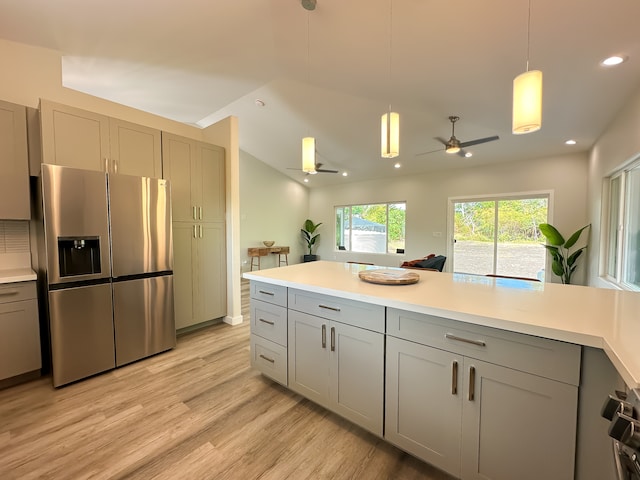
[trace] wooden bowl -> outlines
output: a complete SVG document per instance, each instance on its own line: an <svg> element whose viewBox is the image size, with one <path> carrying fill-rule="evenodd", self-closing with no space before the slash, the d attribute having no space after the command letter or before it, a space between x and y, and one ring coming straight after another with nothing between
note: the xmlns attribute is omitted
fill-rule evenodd
<svg viewBox="0 0 640 480"><path fill-rule="evenodd" d="M267 247L271 247L273 246L275 242L273 241L263 241L263 244Z"/></svg>

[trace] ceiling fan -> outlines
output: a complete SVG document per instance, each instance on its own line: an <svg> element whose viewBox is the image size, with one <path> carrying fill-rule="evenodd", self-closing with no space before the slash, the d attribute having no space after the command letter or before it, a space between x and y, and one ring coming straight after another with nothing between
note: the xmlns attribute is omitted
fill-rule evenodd
<svg viewBox="0 0 640 480"><path fill-rule="evenodd" d="M434 138L444 145L446 153L453 154L457 154L462 157L471 156L463 150L464 148L497 140L500 138L497 135L473 140L469 141L461 142L455 137L455 124L460 118L457 116L448 116L449 119L452 125L452 134L448 141L441 137L436 137ZM440 147L439 149L417 154L417 156L442 151Z"/></svg>
<svg viewBox="0 0 640 480"><path fill-rule="evenodd" d="M306 175L312 175L316 173L339 173L339 171L338 170L328 169L323 169L322 167L323 163L317 162L315 164L315 173L306 173ZM288 167L287 169L291 170L295 170L302 171L302 169L298 168L294 168Z"/></svg>

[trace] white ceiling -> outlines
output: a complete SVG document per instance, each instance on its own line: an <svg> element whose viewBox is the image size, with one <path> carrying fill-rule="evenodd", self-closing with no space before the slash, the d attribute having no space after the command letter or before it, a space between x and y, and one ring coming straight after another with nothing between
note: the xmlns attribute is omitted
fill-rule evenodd
<svg viewBox="0 0 640 480"><path fill-rule="evenodd" d="M305 174L287 167L299 167L301 137L316 136L319 159L327 167L348 171L349 177L321 173L310 178L309 186L411 174L437 169L534 158L587 150L640 83L640 2L633 0L531 0L530 68L544 71L543 128L534 134L511 135L511 99L513 78L526 69L528 0L355 0L318 0L315 11L304 10L299 0L128 0L0 0L0 38L62 51L65 86L186 123L206 126L231 114L239 117L241 149L301 182ZM394 160L380 158L379 121L389 104L402 115L400 156ZM450 137L449 115L461 116L455 135L462 141L499 134L500 140L467 149L475 155L468 159L439 152L426 155L415 155L442 147L433 137ZM630 57L619 67L603 68L598 62L613 53ZM569 137L579 142L576 146L563 145ZM392 167L397 160L403 165L398 171ZM256 98L266 102L264 107L256 106Z"/></svg>

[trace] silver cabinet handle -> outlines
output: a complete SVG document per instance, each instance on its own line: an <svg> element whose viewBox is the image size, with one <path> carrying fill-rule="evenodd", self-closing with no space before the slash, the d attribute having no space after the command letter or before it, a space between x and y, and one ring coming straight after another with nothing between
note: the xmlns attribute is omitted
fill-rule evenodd
<svg viewBox="0 0 640 480"><path fill-rule="evenodd" d="M336 312L340 312L340 308L334 307L332 307L325 305L320 304L319 307L320 308L331 310Z"/></svg>
<svg viewBox="0 0 640 480"><path fill-rule="evenodd" d="M471 344L478 346L485 347L486 345L485 341L467 339L462 337L457 336L446 332L445 337L446 339L458 341Z"/></svg>
<svg viewBox="0 0 640 480"><path fill-rule="evenodd" d="M272 292L261 290L259 290L258 293L271 296L272 296L276 295Z"/></svg>
<svg viewBox="0 0 640 480"><path fill-rule="evenodd" d="M269 358L262 354L260 354L259 357L273 364L276 361L273 359Z"/></svg>
<svg viewBox="0 0 640 480"><path fill-rule="evenodd" d="M335 351L335 327L331 327L331 351Z"/></svg>
<svg viewBox="0 0 640 480"><path fill-rule="evenodd" d="M116 159L112 159L112 167L113 173L116 173L117 175L118 169L118 163Z"/></svg>
<svg viewBox="0 0 640 480"><path fill-rule="evenodd" d="M458 362L454 360L452 363L452 379L451 394L453 395L457 395L458 372Z"/></svg>
<svg viewBox="0 0 640 480"><path fill-rule="evenodd" d="M275 322L266 320L262 318L259 318L259 321L267 324L272 326L275 325Z"/></svg>
<svg viewBox="0 0 640 480"><path fill-rule="evenodd" d="M475 397L475 391L474 393L475 385L475 375L476 371L474 366L470 366L469 371L469 383L468 400L470 401L474 401Z"/></svg>
<svg viewBox="0 0 640 480"><path fill-rule="evenodd" d="M201 225L199 225L199 238L203 238L203 226Z"/></svg>
<svg viewBox="0 0 640 480"><path fill-rule="evenodd" d="M326 348L326 326L324 323L322 326L322 348Z"/></svg>
<svg viewBox="0 0 640 480"><path fill-rule="evenodd" d="M199 220L202 220L203 216L202 218L202 214L203 210L201 205L199 208L198 206L198 214Z"/></svg>
<svg viewBox="0 0 640 480"><path fill-rule="evenodd" d="M196 206L194 206L196 205L192 206L192 214L193 220L197 220L196 210Z"/></svg>
<svg viewBox="0 0 640 480"><path fill-rule="evenodd" d="M20 292L17 290L3 290L5 291L0 291L0 296L8 296L17 294Z"/></svg>
<svg viewBox="0 0 640 480"><path fill-rule="evenodd" d="M108 157L104 157L104 171L108 173L109 171L109 161Z"/></svg>
<svg viewBox="0 0 640 480"><path fill-rule="evenodd" d="M193 225L193 238L197 238L197 226L195 225Z"/></svg>

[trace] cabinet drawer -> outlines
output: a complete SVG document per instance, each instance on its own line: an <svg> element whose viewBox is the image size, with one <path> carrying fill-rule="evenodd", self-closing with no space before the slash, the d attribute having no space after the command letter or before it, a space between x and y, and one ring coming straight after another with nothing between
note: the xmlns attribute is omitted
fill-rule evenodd
<svg viewBox="0 0 640 480"><path fill-rule="evenodd" d="M410 312L389 308L387 312L387 334L421 344L438 348L470 357L574 385L579 386L581 349L578 345L466 323L435 316Z"/></svg>
<svg viewBox="0 0 640 480"><path fill-rule="evenodd" d="M252 334L250 338L251 360L251 365L266 376L280 383L287 387L287 348L270 341L256 335Z"/></svg>
<svg viewBox="0 0 640 480"><path fill-rule="evenodd" d="M0 304L25 300L33 299L37 298L36 287L36 282L30 282L22 282L16 283L0 284Z"/></svg>
<svg viewBox="0 0 640 480"><path fill-rule="evenodd" d="M258 300L252 298L250 315L251 323L251 333L272 341L286 347L287 345L287 309L281 306L268 303Z"/></svg>
<svg viewBox="0 0 640 480"><path fill-rule="evenodd" d="M287 287L260 282L251 281L250 286L250 295L252 299L257 299L269 303L286 307L287 305Z"/></svg>
<svg viewBox="0 0 640 480"><path fill-rule="evenodd" d="M385 307L336 297L293 289L289 289L288 300L289 309L294 310L362 328L382 333L384 333L385 323Z"/></svg>

